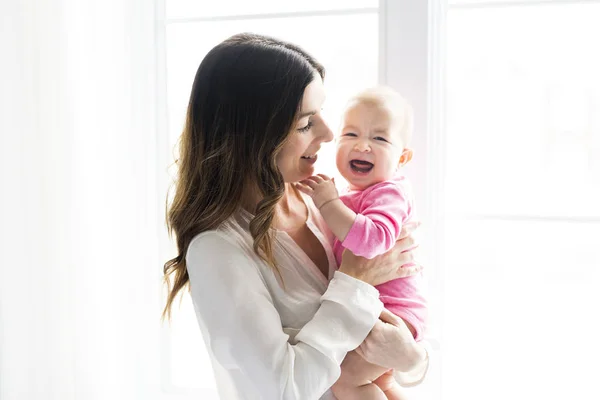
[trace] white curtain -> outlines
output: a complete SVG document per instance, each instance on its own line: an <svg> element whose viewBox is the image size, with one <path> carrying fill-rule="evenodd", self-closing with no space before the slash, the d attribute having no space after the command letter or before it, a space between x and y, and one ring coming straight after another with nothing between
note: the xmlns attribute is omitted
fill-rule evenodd
<svg viewBox="0 0 600 400"><path fill-rule="evenodd" d="M1 175L0 216L0 400L151 399L160 396L159 356L160 273L162 261L158 255L158 236L164 229L161 219L163 204L157 194L157 149L155 15L153 0L1 0L0 5L0 170Z"/></svg>

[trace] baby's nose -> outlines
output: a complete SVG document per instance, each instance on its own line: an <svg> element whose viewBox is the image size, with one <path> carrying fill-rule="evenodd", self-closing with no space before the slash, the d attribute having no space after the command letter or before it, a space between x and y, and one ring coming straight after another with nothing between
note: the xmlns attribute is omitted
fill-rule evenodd
<svg viewBox="0 0 600 400"><path fill-rule="evenodd" d="M368 152L370 151L370 147L367 141L361 140L355 144L355 150L357 151L364 152Z"/></svg>

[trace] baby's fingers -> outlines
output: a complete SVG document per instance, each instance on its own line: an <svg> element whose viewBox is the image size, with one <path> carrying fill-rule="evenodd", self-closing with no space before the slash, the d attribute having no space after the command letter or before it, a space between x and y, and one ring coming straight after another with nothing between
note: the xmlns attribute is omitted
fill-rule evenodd
<svg viewBox="0 0 600 400"><path fill-rule="evenodd" d="M305 185L309 187L314 190L315 189L318 187L317 182L316 182L310 178L300 181L300 183Z"/></svg>
<svg viewBox="0 0 600 400"><path fill-rule="evenodd" d="M313 193L313 189L309 186L306 184L299 182L298 181L295 185L296 188L302 192L308 195L312 195Z"/></svg>
<svg viewBox="0 0 600 400"><path fill-rule="evenodd" d="M306 180L308 180L312 182L318 183L322 183L324 180L322 176L319 175L315 175L310 177Z"/></svg>

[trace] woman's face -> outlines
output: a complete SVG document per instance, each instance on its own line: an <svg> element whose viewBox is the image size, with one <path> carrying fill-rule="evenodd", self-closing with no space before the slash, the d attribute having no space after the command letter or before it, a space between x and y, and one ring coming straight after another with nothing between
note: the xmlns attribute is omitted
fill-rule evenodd
<svg viewBox="0 0 600 400"><path fill-rule="evenodd" d="M333 140L333 134L321 116L321 109L325 99L325 93L322 79L317 73L314 80L306 87L303 96L300 112L292 131L277 157L277 164L285 182L296 182L305 179L314 174L314 167L321 144Z"/></svg>

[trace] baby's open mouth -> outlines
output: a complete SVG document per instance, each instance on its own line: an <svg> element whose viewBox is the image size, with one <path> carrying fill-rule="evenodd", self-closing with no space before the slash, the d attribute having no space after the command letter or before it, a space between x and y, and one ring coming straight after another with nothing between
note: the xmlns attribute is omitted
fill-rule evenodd
<svg viewBox="0 0 600 400"><path fill-rule="evenodd" d="M350 166L352 170L360 173L367 173L375 166L371 163L366 161L360 160L351 160L350 162Z"/></svg>

